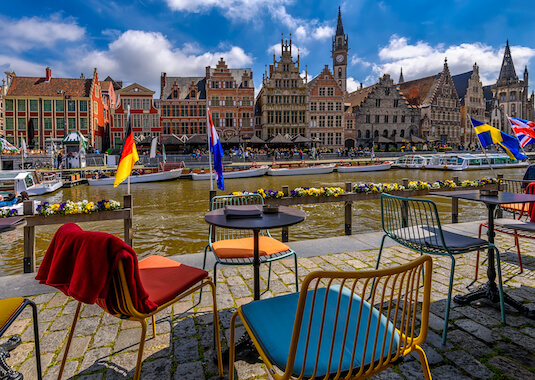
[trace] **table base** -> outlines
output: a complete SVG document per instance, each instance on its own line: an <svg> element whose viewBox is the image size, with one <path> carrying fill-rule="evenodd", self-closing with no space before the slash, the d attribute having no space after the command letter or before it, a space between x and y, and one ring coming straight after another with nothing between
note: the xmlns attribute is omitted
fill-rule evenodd
<svg viewBox="0 0 535 380"><path fill-rule="evenodd" d="M488 282L473 292L465 295L457 295L454 297L454 301L459 304L464 305L469 304L470 302L484 298L488 299L494 303L499 303L500 300L498 286L493 282ZM535 310L529 309L505 293L504 294L504 303L509 305L518 310L522 314L528 318L535 319Z"/></svg>

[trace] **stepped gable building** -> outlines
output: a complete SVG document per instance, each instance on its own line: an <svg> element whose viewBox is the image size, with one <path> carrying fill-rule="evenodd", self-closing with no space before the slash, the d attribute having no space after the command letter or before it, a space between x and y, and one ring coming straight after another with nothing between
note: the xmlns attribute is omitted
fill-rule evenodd
<svg viewBox="0 0 535 380"><path fill-rule="evenodd" d="M183 141L197 134L206 134L206 77L167 77L167 73L162 73L161 78L160 107L160 122L162 137L163 138L172 134L182 137Z"/></svg>
<svg viewBox="0 0 535 380"><path fill-rule="evenodd" d="M333 38L332 45L333 73L339 85L345 94L347 91L347 57L349 48L348 47L348 36L344 34L344 32L341 15L341 11L339 6L337 26L336 34Z"/></svg>
<svg viewBox="0 0 535 380"><path fill-rule="evenodd" d="M416 104L409 104L389 74L384 74L376 84L365 88L361 88L347 95L346 100L355 116L356 120L356 144L358 148L372 147L372 141L383 146L393 143L402 144L404 140L408 141L413 136L419 137L419 122L420 110Z"/></svg>
<svg viewBox="0 0 535 380"><path fill-rule="evenodd" d="M493 105L493 109L491 120L491 125L510 134L511 132L506 116L533 120L534 116L534 95L529 96L529 76L527 66L524 68L523 80L519 79L515 70L513 60L511 54L508 39L507 41L499 76L496 84L491 86L493 97L496 100Z"/></svg>
<svg viewBox="0 0 535 380"><path fill-rule="evenodd" d="M128 106L130 106L131 119L132 123L132 130L135 137L159 137L161 132L159 112L154 103L153 96L155 92L141 85L134 83L117 91L117 102L113 116L113 125L111 129L111 145L115 148L120 148L123 140L124 140L127 127L127 118Z"/></svg>
<svg viewBox="0 0 535 380"><path fill-rule="evenodd" d="M336 79L326 64L323 71L309 82L307 86L309 90L310 108L310 137L320 142L323 146L331 148L343 148L344 144L344 92L340 86L337 77Z"/></svg>
<svg viewBox="0 0 535 380"><path fill-rule="evenodd" d="M57 138L63 138L69 131L79 131L87 138L92 146L101 150L103 146L104 127L103 106L101 90L96 69L94 70L92 78L52 78L52 70L47 66L44 77L25 77L13 75L8 78L9 88L4 99L5 111L5 133L7 140L20 147L22 138L26 139L30 148L39 148L44 149L46 141Z"/></svg>
<svg viewBox="0 0 535 380"><path fill-rule="evenodd" d="M254 86L252 70L248 68L240 69L229 69L222 57L215 68L206 67L206 95L213 121L219 135L223 139L228 139L234 136L239 138L248 139L254 135Z"/></svg>
<svg viewBox="0 0 535 380"><path fill-rule="evenodd" d="M306 80L300 76L299 61L299 53L294 63L292 56L292 42L290 37L289 43L281 38L281 49L282 53L279 61L276 61L274 53L273 62L269 67L269 72L263 75L262 87L256 98L256 106L261 117L262 132L261 137L265 140L278 134L293 136L300 135L308 137L309 117L308 113L309 101Z"/></svg>
<svg viewBox="0 0 535 380"><path fill-rule="evenodd" d="M445 59L443 71L436 75L405 82L399 84L399 88L401 92L407 99L410 105L420 107L421 111L420 132L423 137L430 141L436 141L443 144L459 144L461 141L461 107L458 96L447 63Z"/></svg>
<svg viewBox="0 0 535 380"><path fill-rule="evenodd" d="M486 100L484 94L484 90L479 75L479 67L475 62L472 71L452 76L453 82L458 95L461 106L461 142L466 148L470 144L477 145L477 136L470 120L471 117L480 121L487 122L485 115L486 113Z"/></svg>

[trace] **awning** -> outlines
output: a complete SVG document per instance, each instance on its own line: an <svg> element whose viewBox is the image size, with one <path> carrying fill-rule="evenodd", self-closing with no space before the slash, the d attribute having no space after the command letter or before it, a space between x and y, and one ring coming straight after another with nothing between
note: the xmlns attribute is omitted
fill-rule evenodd
<svg viewBox="0 0 535 380"><path fill-rule="evenodd" d="M265 141L262 139L256 136L252 136L249 140L248 143L253 144L265 144Z"/></svg>
<svg viewBox="0 0 535 380"><path fill-rule="evenodd" d="M395 142L383 136L378 136L374 138L374 143L391 144L392 144Z"/></svg>
<svg viewBox="0 0 535 380"><path fill-rule="evenodd" d="M268 144L293 144L293 142L285 137L283 136L280 133L278 134L270 140L268 140Z"/></svg>
<svg viewBox="0 0 535 380"><path fill-rule="evenodd" d="M294 143L308 143L312 142L312 139L304 137L298 134L293 140Z"/></svg>
<svg viewBox="0 0 535 380"><path fill-rule="evenodd" d="M415 135L412 135L411 133L410 137L410 141L414 143L424 143L425 141L425 140Z"/></svg>
<svg viewBox="0 0 535 380"><path fill-rule="evenodd" d="M224 142L224 143L235 144L239 144L244 142L245 140L242 138L238 136L233 136L231 137L225 141Z"/></svg>
<svg viewBox="0 0 535 380"><path fill-rule="evenodd" d="M161 141L162 145L183 145L184 143L182 140L173 135L162 136Z"/></svg>
<svg viewBox="0 0 535 380"><path fill-rule="evenodd" d="M73 144L77 143L82 142L83 146L87 148L88 142L88 141L80 132L76 131L72 131L67 134L67 136L61 141L65 144Z"/></svg>
<svg viewBox="0 0 535 380"><path fill-rule="evenodd" d="M207 138L204 136L196 135L191 136L186 142L186 144L199 144L197 145L203 144L207 144Z"/></svg>

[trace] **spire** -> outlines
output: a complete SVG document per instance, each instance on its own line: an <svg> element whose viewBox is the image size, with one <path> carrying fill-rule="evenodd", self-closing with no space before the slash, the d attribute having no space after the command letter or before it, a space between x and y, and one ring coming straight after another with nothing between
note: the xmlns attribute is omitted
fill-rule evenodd
<svg viewBox="0 0 535 380"><path fill-rule="evenodd" d="M509 81L518 81L518 80L511 55L508 39L507 41L503 59L498 81L499 84L508 82Z"/></svg>
<svg viewBox="0 0 535 380"><path fill-rule="evenodd" d="M344 32L341 15L341 10L339 5L339 9L337 25L336 36L343 36L345 35Z"/></svg>
<svg viewBox="0 0 535 380"><path fill-rule="evenodd" d="M404 81L403 72L402 73L402 68L400 68L400 75L399 79L398 84L401 83L405 82Z"/></svg>

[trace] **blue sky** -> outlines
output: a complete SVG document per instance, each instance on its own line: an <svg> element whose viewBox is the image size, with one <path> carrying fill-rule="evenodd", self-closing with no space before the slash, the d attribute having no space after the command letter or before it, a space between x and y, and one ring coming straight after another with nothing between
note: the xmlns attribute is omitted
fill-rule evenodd
<svg viewBox="0 0 535 380"><path fill-rule="evenodd" d="M57 0L48 2L28 0L15 2L0 10L0 70L13 70L19 76L44 76L45 67L50 66L54 77L69 77L90 76L95 66L102 80L108 75L127 84L137 82L159 93L160 72L166 72L170 76L203 76L207 65L215 66L220 57L224 57L231 68L249 67L253 69L255 86L259 90L265 66L273 62L273 52L279 57L281 34L287 39L291 32L295 52L299 47L302 73L307 67L309 78L319 74L326 63L332 68L331 41L336 29L338 6L341 6L344 29L349 38L348 90L353 90L362 82L365 86L375 83L378 77L388 72L397 81L401 66L406 81L441 72L445 56L453 75L471 70L475 61L479 64L483 84L490 84L497 79L507 38L509 42L517 74L521 75L526 64L535 84L535 12L531 0L517 1L393 1L349 0L338 3L330 0L156 0L108 1L96 0L74 1Z"/></svg>

